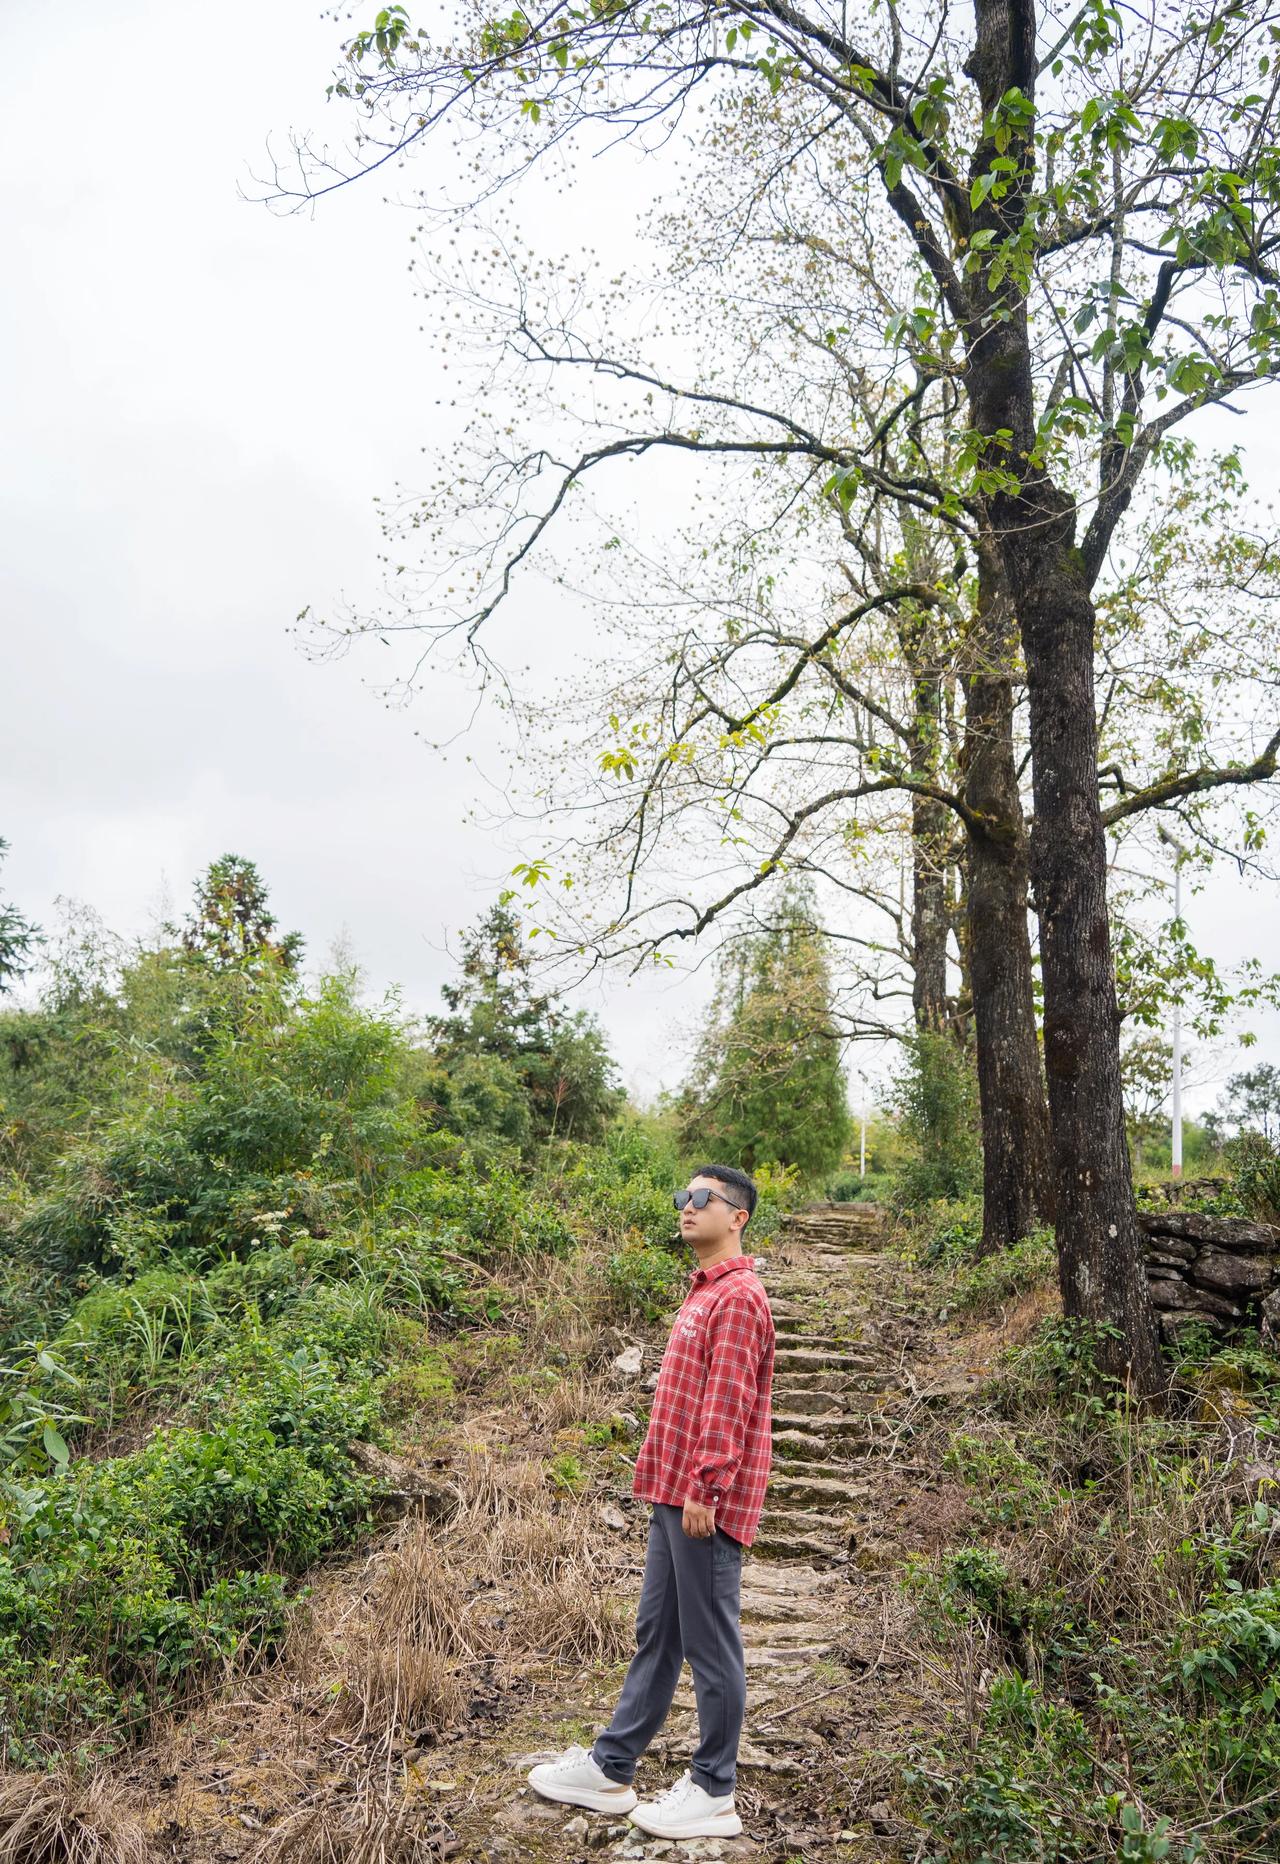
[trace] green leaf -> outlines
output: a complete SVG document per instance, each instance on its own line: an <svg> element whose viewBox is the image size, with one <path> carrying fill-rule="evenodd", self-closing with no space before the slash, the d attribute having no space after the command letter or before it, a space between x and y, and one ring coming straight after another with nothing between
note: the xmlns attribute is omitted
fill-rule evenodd
<svg viewBox="0 0 1280 1864"><path fill-rule="evenodd" d="M65 1467L69 1461L69 1450L64 1438L52 1423L46 1422L42 1434L43 1445L50 1458L60 1467Z"/></svg>

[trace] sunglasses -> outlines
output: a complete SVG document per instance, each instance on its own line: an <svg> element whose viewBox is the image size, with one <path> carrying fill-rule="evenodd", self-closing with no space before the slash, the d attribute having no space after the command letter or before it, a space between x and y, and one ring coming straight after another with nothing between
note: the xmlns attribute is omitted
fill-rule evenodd
<svg viewBox="0 0 1280 1864"><path fill-rule="evenodd" d="M745 1207L719 1192L705 1187L700 1187L691 1191L686 1188L673 1193L673 1202L677 1210L682 1210L691 1203L696 1211L705 1209L710 1199L715 1196L736 1210Z"/></svg>

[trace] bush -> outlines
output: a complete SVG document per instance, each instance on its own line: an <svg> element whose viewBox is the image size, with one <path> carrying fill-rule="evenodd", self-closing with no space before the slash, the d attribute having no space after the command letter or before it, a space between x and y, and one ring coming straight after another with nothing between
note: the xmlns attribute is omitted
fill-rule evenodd
<svg viewBox="0 0 1280 1864"><path fill-rule="evenodd" d="M893 1081L901 1134L913 1153L895 1172L894 1199L902 1209L912 1209L933 1200L963 1198L980 1192L982 1176L976 1081L971 1058L948 1036L918 1033L906 1043L906 1062Z"/></svg>
<svg viewBox="0 0 1280 1864"><path fill-rule="evenodd" d="M606 1270L606 1282L617 1318L655 1320L680 1304L689 1272L684 1262L669 1251L638 1244L608 1256Z"/></svg>
<svg viewBox="0 0 1280 1864"><path fill-rule="evenodd" d="M957 1714L899 1754L900 1775L911 1811L930 1836L933 1864L1059 1864L1102 1857L1136 1860L1259 1857L1274 1851L1274 1782L1280 1775L1280 1590L1272 1571L1280 1512L1261 1499L1235 1509L1241 1420L1220 1426L1200 1411L1204 1368L1162 1417L1144 1417L1097 1371L1098 1328L1050 1320L1030 1345L1011 1351L943 1455L944 1465L970 1487L979 1540L910 1562L905 1583L917 1602L919 1631L952 1667ZM1225 1366L1265 1408L1280 1385L1280 1362L1247 1345L1243 1364ZM1271 1428L1261 1407L1253 1413L1262 1435ZM1204 1830L1213 1831L1213 1853L1202 1851Z"/></svg>
<svg viewBox="0 0 1280 1864"><path fill-rule="evenodd" d="M1232 1176L1232 1187L1246 1214L1273 1223L1280 1222L1280 1152L1272 1142L1257 1132L1243 1132L1224 1147L1224 1157Z"/></svg>
<svg viewBox="0 0 1280 1864"><path fill-rule="evenodd" d="M595 1146L555 1139L527 1164L502 1134L512 1082L500 1067L460 1060L449 1085L483 1142L440 1128L430 1059L410 1049L395 1019L356 1004L349 980L328 980L309 998L273 964L222 971L167 953L136 963L62 1029L45 1018L40 1043L63 1043L59 1091L0 1200L0 1306L8 1309L0 1407L0 1709L4 1759L33 1764L86 1735L101 1749L143 1733L156 1708L188 1699L211 1664L276 1646L298 1581L315 1561L366 1530L374 1491L351 1445L387 1442L384 1417L416 1408L437 1417L459 1385L478 1383L519 1348L510 1334L427 1342L427 1328L499 1320L512 1296L493 1269L515 1259L590 1256L585 1280L574 1263L553 1280L577 1305L578 1330L599 1335L598 1314L655 1316L678 1301L689 1267L672 1249L678 1158L659 1123L625 1116ZM763 1173L752 1241L769 1234L792 1187L788 1175ZM587 1074L603 1054L585 1025L566 1025ZM69 1049L96 1030L87 1073ZM571 1458L551 1474L571 1490L581 1474ZM30 1033L10 1026L9 1065ZM137 1450L118 1455L122 1421Z"/></svg>
<svg viewBox="0 0 1280 1864"><path fill-rule="evenodd" d="M969 1311L989 1309L1050 1282L1056 1285L1057 1257L1055 1232L1050 1228L1042 1227L1006 1249L993 1252L959 1271L954 1280L954 1302L959 1309Z"/></svg>
<svg viewBox="0 0 1280 1864"><path fill-rule="evenodd" d="M202 1395L211 1423L158 1430L141 1451L0 1490L8 1529L0 1554L0 1682L16 1704L11 1724L23 1739L54 1733L53 1711L97 1721L134 1719L179 1696L199 1669L246 1644L259 1648L279 1635L284 1623L285 1579L358 1530L369 1517L370 1482L350 1461L347 1445L377 1430L377 1400L368 1378L346 1383L331 1361L250 1331ZM51 1695L43 1673L53 1665L70 1666L71 1692Z"/></svg>

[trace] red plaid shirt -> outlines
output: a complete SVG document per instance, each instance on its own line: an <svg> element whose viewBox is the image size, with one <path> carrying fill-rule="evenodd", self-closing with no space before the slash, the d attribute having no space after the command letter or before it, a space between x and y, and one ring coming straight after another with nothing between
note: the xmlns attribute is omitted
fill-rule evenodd
<svg viewBox="0 0 1280 1864"><path fill-rule="evenodd" d="M771 1388L775 1349L773 1320L767 1297L751 1257L739 1256L693 1271L689 1292L677 1315L664 1354L646 1436L634 1469L633 1493L642 1499L682 1506L687 1499L715 1508L716 1525L746 1546L753 1541L762 1511L771 1459Z"/></svg>

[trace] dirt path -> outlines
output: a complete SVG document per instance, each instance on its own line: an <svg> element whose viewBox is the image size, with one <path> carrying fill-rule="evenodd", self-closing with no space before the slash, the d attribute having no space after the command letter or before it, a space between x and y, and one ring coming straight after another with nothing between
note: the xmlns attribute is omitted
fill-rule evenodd
<svg viewBox="0 0 1280 1864"><path fill-rule="evenodd" d="M744 1563L742 1604L749 1694L737 1798L746 1829L741 1840L669 1843L540 1801L522 1782L529 1765L575 1741L587 1744L609 1716L626 1663L493 1666L466 1720L425 1753L395 1739L361 1758L357 1743L335 1739L323 1716L324 1676L290 1677L287 1666L187 1723L132 1771L130 1784L148 1796L153 1826L182 1864L232 1863L400 1864L443 1856L495 1864L566 1864L583 1858L706 1857L865 1861L910 1858L918 1838L894 1814L889 1756L913 1730L930 1731L941 1715L937 1681L911 1640L909 1607L899 1583L904 1557L950 1540L963 1518L964 1502L926 1447L939 1407L963 1398L965 1386L930 1331L900 1263L883 1253L878 1213L858 1205L814 1208L793 1218L761 1266L776 1320L775 1459L760 1535ZM614 1499L599 1502L613 1532L608 1581L629 1616L639 1590L648 1512L619 1486ZM638 1789L657 1793L686 1766L696 1739L696 1706L686 1670L669 1722L641 1764ZM412 1804L417 1823L351 1843L348 1808L377 1770L383 1808ZM377 1634L375 1593L340 1569L318 1611ZM614 1381L615 1404L647 1403L662 1345L656 1333L632 1382ZM316 1808L316 1830L299 1821L297 1808ZM290 1815L296 1839L281 1842Z"/></svg>

